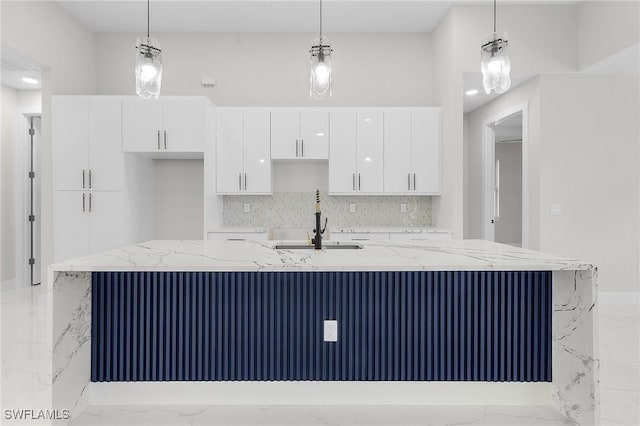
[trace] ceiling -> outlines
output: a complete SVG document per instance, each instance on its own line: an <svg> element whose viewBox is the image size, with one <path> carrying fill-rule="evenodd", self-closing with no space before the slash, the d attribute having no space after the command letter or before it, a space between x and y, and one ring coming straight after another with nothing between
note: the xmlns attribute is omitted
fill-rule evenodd
<svg viewBox="0 0 640 426"><path fill-rule="evenodd" d="M522 137L522 112L512 115L497 122L494 128L496 142L515 141L521 141Z"/></svg>
<svg viewBox="0 0 640 426"><path fill-rule="evenodd" d="M501 95L493 92L487 95L484 91L482 85L482 75L480 71L476 73L466 72L463 78L463 93L464 95L463 106L464 113L469 113ZM525 73L511 72L510 76L512 81L510 88L510 90L520 85L534 77L537 74L529 73ZM478 93L472 96L469 96L465 94L468 90L477 89Z"/></svg>
<svg viewBox="0 0 640 426"><path fill-rule="evenodd" d="M318 0L153 0L150 4L151 32L314 32L318 30ZM488 0L324 0L324 28L327 33L338 32L432 32L453 4L493 4ZM68 11L94 32L128 32L141 33L146 32L146 1L134 0L100 0L82 1L58 1ZM501 4L549 3L558 4L576 3L581 0L503 0Z"/></svg>
<svg viewBox="0 0 640 426"><path fill-rule="evenodd" d="M41 69L40 65L24 55L8 46L2 45L0 59L0 79L2 85L21 90L39 90L41 87ZM37 84L26 83L21 79L28 77L37 80Z"/></svg>

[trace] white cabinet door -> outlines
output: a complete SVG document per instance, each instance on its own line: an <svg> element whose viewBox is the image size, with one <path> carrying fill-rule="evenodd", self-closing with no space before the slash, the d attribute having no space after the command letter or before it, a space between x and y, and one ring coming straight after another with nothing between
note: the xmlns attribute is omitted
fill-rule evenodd
<svg viewBox="0 0 640 426"><path fill-rule="evenodd" d="M88 188L98 190L122 190L124 183L124 161L122 149L122 139L121 124L122 120L121 109L121 100L109 98L92 98L89 103L89 134L88 138L89 152L89 165Z"/></svg>
<svg viewBox="0 0 640 426"><path fill-rule="evenodd" d="M295 159L300 157L300 114L298 110L272 110L271 115L271 159L277 160L282 159Z"/></svg>
<svg viewBox="0 0 640 426"><path fill-rule="evenodd" d="M106 191L102 192L93 192L88 194L89 198L89 227L88 246L89 254L93 254L119 247L123 245L124 241L124 206L123 193L119 191Z"/></svg>
<svg viewBox="0 0 640 426"><path fill-rule="evenodd" d="M384 191L394 193L409 193L412 187L411 164L411 111L384 111Z"/></svg>
<svg viewBox="0 0 640 426"><path fill-rule="evenodd" d="M412 112L412 153L411 157L412 165L412 180L413 190L418 193L435 194L440 193L440 123L441 121L439 109L425 109Z"/></svg>
<svg viewBox="0 0 640 426"><path fill-rule="evenodd" d="M331 155L329 161L329 193L351 193L356 191L356 162L357 164L356 156L357 134L356 127L357 113L350 111L332 111L330 114L330 148Z"/></svg>
<svg viewBox="0 0 640 426"><path fill-rule="evenodd" d="M300 158L309 159L329 159L329 115L328 111L308 111L304 110L300 112Z"/></svg>
<svg viewBox="0 0 640 426"><path fill-rule="evenodd" d="M54 230L53 234L54 256L54 262L58 262L78 257L85 256L89 253L88 242L89 223L88 200L88 193L80 191L54 191Z"/></svg>
<svg viewBox="0 0 640 426"><path fill-rule="evenodd" d="M384 169L383 130L383 112L369 111L371 112L358 112L357 117L357 191L363 193L382 193L384 189L383 180Z"/></svg>
<svg viewBox="0 0 640 426"><path fill-rule="evenodd" d="M243 191L250 193L260 193L271 194L270 128L270 115L268 111L252 110L246 110L244 114L244 158Z"/></svg>
<svg viewBox="0 0 640 426"><path fill-rule="evenodd" d="M218 123L217 130L218 134L217 147L217 191L220 193L240 193L243 189L242 181L243 167L243 143L244 135L243 114L242 110L230 110L222 108L218 110Z"/></svg>
<svg viewBox="0 0 640 426"><path fill-rule="evenodd" d="M204 152L204 132L205 128L204 115L204 103L202 99L170 99L163 101L163 117L162 138L162 148L171 152Z"/></svg>
<svg viewBox="0 0 640 426"><path fill-rule="evenodd" d="M80 190L88 186L88 145L89 123L89 98L83 97L63 97L54 96L52 104L52 132L54 189L59 190Z"/></svg>
<svg viewBox="0 0 640 426"><path fill-rule="evenodd" d="M162 143L163 119L163 102L158 100L150 100L128 99L123 101L122 108L122 126L123 148L125 152L156 152L165 149Z"/></svg>

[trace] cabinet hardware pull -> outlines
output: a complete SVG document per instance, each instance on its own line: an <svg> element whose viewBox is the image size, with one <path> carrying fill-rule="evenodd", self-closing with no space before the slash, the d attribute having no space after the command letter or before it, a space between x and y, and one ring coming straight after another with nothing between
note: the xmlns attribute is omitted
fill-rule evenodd
<svg viewBox="0 0 640 426"><path fill-rule="evenodd" d="M304 157L304 140L301 140L301 157Z"/></svg>
<svg viewBox="0 0 640 426"><path fill-rule="evenodd" d="M167 132L168 131L164 130L164 148L166 151L167 147Z"/></svg>
<svg viewBox="0 0 640 426"><path fill-rule="evenodd" d="M158 130L157 133L157 149L159 150L161 149L160 140L160 130Z"/></svg>
<svg viewBox="0 0 640 426"><path fill-rule="evenodd" d="M85 189L85 171L83 168L82 173L82 188Z"/></svg>
<svg viewBox="0 0 640 426"><path fill-rule="evenodd" d="M82 211L85 212L85 193L82 193Z"/></svg>
<svg viewBox="0 0 640 426"><path fill-rule="evenodd" d="M416 173L414 173L413 176L413 189L415 192L416 188Z"/></svg>
<svg viewBox="0 0 640 426"><path fill-rule="evenodd" d="M296 140L296 157L300 156L299 155L299 140Z"/></svg>
<svg viewBox="0 0 640 426"><path fill-rule="evenodd" d="M362 174L358 173L358 190L361 190L361 175Z"/></svg>
<svg viewBox="0 0 640 426"><path fill-rule="evenodd" d="M242 190L242 175L243 174L239 173L239 190Z"/></svg>
<svg viewBox="0 0 640 426"><path fill-rule="evenodd" d="M408 190L411 190L411 181L410 174L409 172L407 176L408 178Z"/></svg>
<svg viewBox="0 0 640 426"><path fill-rule="evenodd" d="M355 173L353 173L352 176L352 187L355 192Z"/></svg>
<svg viewBox="0 0 640 426"><path fill-rule="evenodd" d="M88 174L89 178L88 181L89 185L89 189L93 188L92 187L92 171L93 170L89 169L89 173Z"/></svg>
<svg viewBox="0 0 640 426"><path fill-rule="evenodd" d="M89 193L89 212L93 211L92 210L92 193Z"/></svg>
<svg viewBox="0 0 640 426"><path fill-rule="evenodd" d="M247 175L245 172L244 177L244 189L246 192L247 188Z"/></svg>

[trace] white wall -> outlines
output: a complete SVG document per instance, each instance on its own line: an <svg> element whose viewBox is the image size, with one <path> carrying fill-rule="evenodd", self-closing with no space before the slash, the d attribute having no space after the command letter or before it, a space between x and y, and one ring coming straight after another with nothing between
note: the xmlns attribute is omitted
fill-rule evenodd
<svg viewBox="0 0 640 426"><path fill-rule="evenodd" d="M0 39L4 45L16 50L42 64L42 148L41 153L42 195L42 226L41 230L42 246L42 282L46 282L47 265L51 262L53 249L52 234L52 225L51 146L51 94L93 94L95 76L94 55L94 35L55 2L47 1L0 1L1 11Z"/></svg>
<svg viewBox="0 0 640 426"><path fill-rule="evenodd" d="M14 161L14 127L17 111L17 90L2 85L0 97L1 103L1 118L0 165L1 169L0 182L1 199L0 210L0 282L8 281L15 278L15 235L14 231L15 217L15 198Z"/></svg>
<svg viewBox="0 0 640 426"><path fill-rule="evenodd" d="M431 66L431 38L429 34L329 34L334 52L334 89L332 98L319 102L309 98L309 48L314 34L286 33L246 33L242 34L212 33L189 34L163 33L155 34L162 46L164 68L161 92L166 95L206 95L218 106L312 105L369 106L433 106ZM133 71L135 58L133 46L138 34L96 33L97 90L101 94L135 94L135 84ZM217 80L217 87L207 90L200 85L202 75L214 75Z"/></svg>

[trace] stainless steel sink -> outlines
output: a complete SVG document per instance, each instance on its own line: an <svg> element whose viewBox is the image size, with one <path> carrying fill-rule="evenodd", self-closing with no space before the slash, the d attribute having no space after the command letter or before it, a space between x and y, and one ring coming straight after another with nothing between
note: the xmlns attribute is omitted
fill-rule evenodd
<svg viewBox="0 0 640 426"><path fill-rule="evenodd" d="M335 242L326 242L322 244L322 249L361 249L364 247L360 244L347 243ZM306 249L313 250L315 246L302 243L282 243L274 245L274 249L293 250Z"/></svg>

